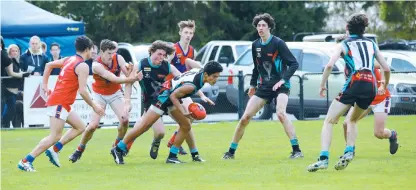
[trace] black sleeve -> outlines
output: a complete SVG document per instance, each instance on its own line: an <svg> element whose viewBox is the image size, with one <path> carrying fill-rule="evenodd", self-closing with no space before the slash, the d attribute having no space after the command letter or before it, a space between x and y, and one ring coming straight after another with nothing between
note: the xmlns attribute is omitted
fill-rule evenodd
<svg viewBox="0 0 416 190"><path fill-rule="evenodd" d="M22 54L20 57L19 62L21 66L22 71L26 72L28 68L28 66L26 60L26 53Z"/></svg>
<svg viewBox="0 0 416 190"><path fill-rule="evenodd" d="M4 68L5 73L4 74L7 74L6 69L8 66L12 64L11 60L8 55L6 51L7 50L1 50L1 61L2 71ZM3 73L3 71L1 72Z"/></svg>
<svg viewBox="0 0 416 190"><path fill-rule="evenodd" d="M43 77L44 70L46 66L46 65L49 61L48 62L48 57L44 55L45 56L41 56L43 57L43 61L41 67L41 73L40 73Z"/></svg>
<svg viewBox="0 0 416 190"><path fill-rule="evenodd" d="M253 42L252 47L252 55L254 67L252 72L252 76L250 82L250 86L257 87L257 83L259 74L257 67L256 57L256 53L255 53L256 51L255 46L255 42Z"/></svg>
<svg viewBox="0 0 416 190"><path fill-rule="evenodd" d="M283 64L289 66L289 69L283 74L283 78L285 81L289 81L292 76L296 71L298 69L299 65L296 59L291 52L284 41L283 40L279 40L278 43L278 50L279 54L282 59Z"/></svg>

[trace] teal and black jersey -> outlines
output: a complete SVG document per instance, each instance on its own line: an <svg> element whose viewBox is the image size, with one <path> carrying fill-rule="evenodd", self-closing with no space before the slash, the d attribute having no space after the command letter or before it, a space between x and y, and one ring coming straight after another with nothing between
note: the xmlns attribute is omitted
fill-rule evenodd
<svg viewBox="0 0 416 190"><path fill-rule="evenodd" d="M289 89L290 87L290 79L297 69L299 65L296 59L290 51L285 42L279 38L275 36L271 35L269 39L264 43L262 42L261 37L252 43L252 54L254 65L252 77L250 83L251 86L257 86L257 82L260 75L260 86L266 89L271 89L278 82L283 79L285 80L284 86Z"/></svg>
<svg viewBox="0 0 416 190"><path fill-rule="evenodd" d="M156 100L162 88L163 83L166 81L166 77L170 74L170 65L167 61L163 61L160 65L153 65L151 61L149 56L149 58L145 58L140 61L139 67L139 71L142 71L143 75L143 79L139 82L141 87L142 95L142 102L151 104L151 101Z"/></svg>
<svg viewBox="0 0 416 190"><path fill-rule="evenodd" d="M172 105L172 104L169 98L170 94L174 91L182 86L187 85L191 85L195 88L193 92L189 94L187 94L183 97L182 98L190 97L199 91L204 85L203 79L204 73L202 68L200 71L188 71L168 81L167 81L163 84L163 88L160 95L158 97L158 101L156 105L155 106L160 108L162 107L166 108Z"/></svg>

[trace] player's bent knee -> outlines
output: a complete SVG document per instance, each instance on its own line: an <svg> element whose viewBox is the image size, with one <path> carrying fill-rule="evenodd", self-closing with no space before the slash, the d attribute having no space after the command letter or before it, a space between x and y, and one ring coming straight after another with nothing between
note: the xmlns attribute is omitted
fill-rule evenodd
<svg viewBox="0 0 416 190"><path fill-rule="evenodd" d="M156 132L154 136L156 139L163 139L165 134L164 132Z"/></svg>
<svg viewBox="0 0 416 190"><path fill-rule="evenodd" d="M191 125L187 124L183 124L185 125L180 125L180 129L185 131L188 132L191 130Z"/></svg>
<svg viewBox="0 0 416 190"><path fill-rule="evenodd" d="M120 122L121 126L125 126L123 127L128 126L129 122L129 120L127 119L121 119Z"/></svg>
<svg viewBox="0 0 416 190"><path fill-rule="evenodd" d="M243 124L239 126L246 126L250 121L252 117L252 116L245 114L244 114L240 120L240 123Z"/></svg>
<svg viewBox="0 0 416 190"><path fill-rule="evenodd" d="M379 139L383 139L384 137L384 130L375 130L374 132L374 136Z"/></svg>
<svg viewBox="0 0 416 190"><path fill-rule="evenodd" d="M286 119L286 115L284 111L278 110L277 112L277 116L280 122L284 122Z"/></svg>
<svg viewBox="0 0 416 190"><path fill-rule="evenodd" d="M91 132L95 132L95 131L99 126L99 124L97 123L89 123L89 124L86 130Z"/></svg>

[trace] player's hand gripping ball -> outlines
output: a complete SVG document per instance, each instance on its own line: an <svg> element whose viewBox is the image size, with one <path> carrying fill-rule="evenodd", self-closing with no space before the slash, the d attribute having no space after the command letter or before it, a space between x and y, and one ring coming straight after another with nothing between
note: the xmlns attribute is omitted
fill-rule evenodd
<svg viewBox="0 0 416 190"><path fill-rule="evenodd" d="M191 117L195 119L196 120L201 120L205 118L206 116L206 112L205 108L201 105L197 103L192 103L188 106L188 110L191 114Z"/></svg>

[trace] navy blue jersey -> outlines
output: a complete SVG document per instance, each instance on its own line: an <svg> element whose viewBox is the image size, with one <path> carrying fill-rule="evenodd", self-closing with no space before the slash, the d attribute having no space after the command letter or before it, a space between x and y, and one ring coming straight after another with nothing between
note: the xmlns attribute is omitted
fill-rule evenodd
<svg viewBox="0 0 416 190"><path fill-rule="evenodd" d="M254 65L252 77L250 83L251 86L257 86L257 82L260 75L261 79L260 86L263 86L265 88L272 88L275 84L281 80L285 80L284 86L290 89L290 79L297 69L299 65L296 59L292 54L288 48L285 42L279 38L272 35L264 44L260 38L256 40L252 43L252 54Z"/></svg>

